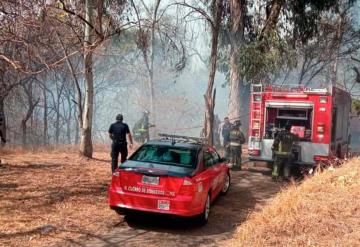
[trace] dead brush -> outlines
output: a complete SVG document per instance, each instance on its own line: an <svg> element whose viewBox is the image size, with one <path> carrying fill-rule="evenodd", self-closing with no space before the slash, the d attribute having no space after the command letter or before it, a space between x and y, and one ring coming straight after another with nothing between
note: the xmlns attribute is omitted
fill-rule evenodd
<svg viewBox="0 0 360 247"><path fill-rule="evenodd" d="M246 222L237 229L233 240L227 242L227 246L357 246L360 242L360 161L357 157L345 162L341 167L339 162L328 166L322 170L298 185L292 185L285 189L275 197L271 203L263 208L262 211L251 214Z"/></svg>

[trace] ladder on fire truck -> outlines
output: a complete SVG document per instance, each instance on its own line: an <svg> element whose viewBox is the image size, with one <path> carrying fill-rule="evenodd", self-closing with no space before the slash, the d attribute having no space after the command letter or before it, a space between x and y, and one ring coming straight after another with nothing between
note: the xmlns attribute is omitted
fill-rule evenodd
<svg viewBox="0 0 360 247"><path fill-rule="evenodd" d="M250 112L251 116L250 117L251 121L250 126L251 130L250 131L250 136L251 140L249 140L249 144L251 144L258 143L261 136L261 131L263 119L264 116L262 108L263 108L263 85L261 84L252 84L251 89L251 99ZM248 147L252 149L257 149L258 147L253 146L255 147Z"/></svg>

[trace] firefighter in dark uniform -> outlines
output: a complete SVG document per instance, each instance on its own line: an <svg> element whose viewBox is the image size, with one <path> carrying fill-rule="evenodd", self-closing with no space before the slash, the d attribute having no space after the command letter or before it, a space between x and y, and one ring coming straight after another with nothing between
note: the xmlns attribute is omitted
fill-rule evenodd
<svg viewBox="0 0 360 247"><path fill-rule="evenodd" d="M116 117L116 122L110 125L109 131L109 135L112 140L111 154L112 162L112 171L113 173L118 166L118 162L119 152L121 155L121 163L123 163L126 159L128 154L127 143L127 136L130 142L130 148L132 148L133 142L131 134L128 125L125 123L123 123L123 117L120 113Z"/></svg>
<svg viewBox="0 0 360 247"><path fill-rule="evenodd" d="M241 120L236 120L230 132L229 137L230 152L231 156L230 162L232 166L237 168L241 170L241 160L242 148L242 144L245 143L245 138L240 128L241 124Z"/></svg>
<svg viewBox="0 0 360 247"><path fill-rule="evenodd" d="M294 158L294 154L292 152L293 143L298 141L298 136L291 133L290 131L291 127L290 123L286 123L285 129L280 131L276 134L272 148L274 156L274 161L272 173L272 178L277 179L281 173L285 178L289 178L290 174L290 169Z"/></svg>

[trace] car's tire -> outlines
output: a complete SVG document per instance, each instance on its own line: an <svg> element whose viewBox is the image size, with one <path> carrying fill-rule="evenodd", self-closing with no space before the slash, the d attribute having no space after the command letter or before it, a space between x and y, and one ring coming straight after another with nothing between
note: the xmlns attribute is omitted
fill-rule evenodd
<svg viewBox="0 0 360 247"><path fill-rule="evenodd" d="M230 188L231 184L231 178L230 173L227 173L226 176L225 180L224 185L220 193L222 194L220 195L226 195L228 192Z"/></svg>
<svg viewBox="0 0 360 247"><path fill-rule="evenodd" d="M211 204L211 200L210 193L208 193L205 203L203 212L197 217L197 222L201 225L205 225L208 221L209 216L210 212Z"/></svg>
<svg viewBox="0 0 360 247"><path fill-rule="evenodd" d="M111 206L111 209L115 211L118 215L126 215L127 213L125 209L114 206Z"/></svg>

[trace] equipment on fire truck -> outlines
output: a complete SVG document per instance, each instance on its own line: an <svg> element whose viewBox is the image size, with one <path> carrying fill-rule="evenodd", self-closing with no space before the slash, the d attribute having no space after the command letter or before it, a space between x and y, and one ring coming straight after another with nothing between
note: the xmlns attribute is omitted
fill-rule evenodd
<svg viewBox="0 0 360 247"><path fill-rule="evenodd" d="M336 156L341 157L347 152L348 140L348 128L349 114L351 107L351 98L348 92L341 89L334 87L316 89L308 88L298 85L294 86L288 85L266 85L254 84L252 88L250 99L249 140L249 160L273 162L273 158L271 149L276 133L285 127L286 123L290 123L291 127L290 131L298 136L300 140L297 145L293 149L297 164L314 166L319 160L325 160L330 159Z"/></svg>

